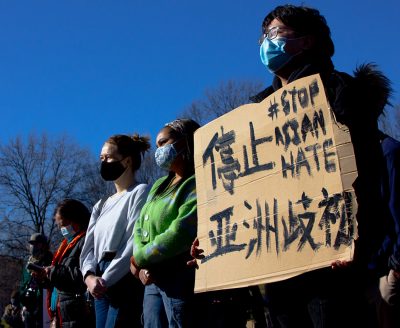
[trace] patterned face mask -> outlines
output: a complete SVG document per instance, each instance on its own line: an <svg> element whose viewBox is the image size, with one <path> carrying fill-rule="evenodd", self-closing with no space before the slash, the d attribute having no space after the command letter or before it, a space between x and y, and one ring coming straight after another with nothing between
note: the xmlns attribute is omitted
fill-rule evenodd
<svg viewBox="0 0 400 328"><path fill-rule="evenodd" d="M175 148L174 145L175 143L171 144L167 144L163 146L156 149L155 155L155 159L158 166L163 169L168 170L170 169L171 165L178 155L178 153Z"/></svg>

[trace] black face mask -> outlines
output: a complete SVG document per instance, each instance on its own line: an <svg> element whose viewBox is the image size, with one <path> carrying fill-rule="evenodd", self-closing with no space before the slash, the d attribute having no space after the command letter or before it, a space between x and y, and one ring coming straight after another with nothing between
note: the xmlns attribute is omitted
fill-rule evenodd
<svg viewBox="0 0 400 328"><path fill-rule="evenodd" d="M114 181L116 180L125 172L126 168L122 165L121 161L108 162L104 161L101 162L100 171L100 173L102 177L105 181Z"/></svg>

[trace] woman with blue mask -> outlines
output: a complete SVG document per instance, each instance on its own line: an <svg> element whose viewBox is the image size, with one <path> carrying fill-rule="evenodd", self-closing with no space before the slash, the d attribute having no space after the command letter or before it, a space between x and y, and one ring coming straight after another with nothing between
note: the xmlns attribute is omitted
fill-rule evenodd
<svg viewBox="0 0 400 328"><path fill-rule="evenodd" d="M190 248L197 232L197 207L196 186L194 172L194 133L199 127L198 123L188 119L179 119L165 125L157 136L157 150L155 154L156 164L168 171L168 175L161 178L154 183L134 229L134 244L133 255L131 259L131 272L140 279L145 287L143 310L144 327L191 327L191 305L194 291L194 268L185 265L190 258Z"/></svg>
<svg viewBox="0 0 400 328"><path fill-rule="evenodd" d="M95 322L87 310L85 292L86 294L86 285L84 284L82 274L79 268L79 259L83 246L90 217L90 213L86 206L78 200L72 199L65 199L57 205L54 214L54 220L59 229L63 239L58 249L54 254L51 266L45 267L44 271L49 282L50 288L48 289L47 308L52 322L51 327L93 327Z"/></svg>

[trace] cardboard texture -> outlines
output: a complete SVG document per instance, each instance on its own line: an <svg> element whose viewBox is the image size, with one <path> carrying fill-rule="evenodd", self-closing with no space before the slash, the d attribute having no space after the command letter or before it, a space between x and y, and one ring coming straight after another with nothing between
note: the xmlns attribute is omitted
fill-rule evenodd
<svg viewBox="0 0 400 328"><path fill-rule="evenodd" d="M328 266L334 260L351 260L353 240L355 235L355 212L356 206L352 183L357 175L353 150L349 134L345 127L336 123L330 110L319 75L314 75L296 81L279 90L259 104L250 104L242 106L200 128L195 135L195 157L198 203L198 237L206 258L199 262L200 269L196 272L195 292L241 287L281 280L315 269Z"/></svg>

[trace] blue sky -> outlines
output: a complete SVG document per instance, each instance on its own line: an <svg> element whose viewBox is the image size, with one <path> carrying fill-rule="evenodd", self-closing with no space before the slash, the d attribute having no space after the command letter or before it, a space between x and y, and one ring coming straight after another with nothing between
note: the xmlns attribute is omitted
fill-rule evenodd
<svg viewBox="0 0 400 328"><path fill-rule="evenodd" d="M45 132L53 136L68 134L79 144L90 149L97 156L105 139L113 134L137 132L151 134L153 143L158 130L194 100L201 98L205 89L216 87L219 83L230 79L260 81L268 85L272 77L260 62L258 43L261 23L266 13L284 1L226 0L156 0L118 0L114 1L96 0L0 0L0 108L2 123L0 142L5 142L18 135ZM333 59L337 70L352 72L357 64L374 61L392 81L395 92L393 103L400 104L399 43L400 19L400 2L396 0L377 1L373 0L321 0L317 1L289 2L297 5L301 3L319 9L329 23L336 49Z"/></svg>

